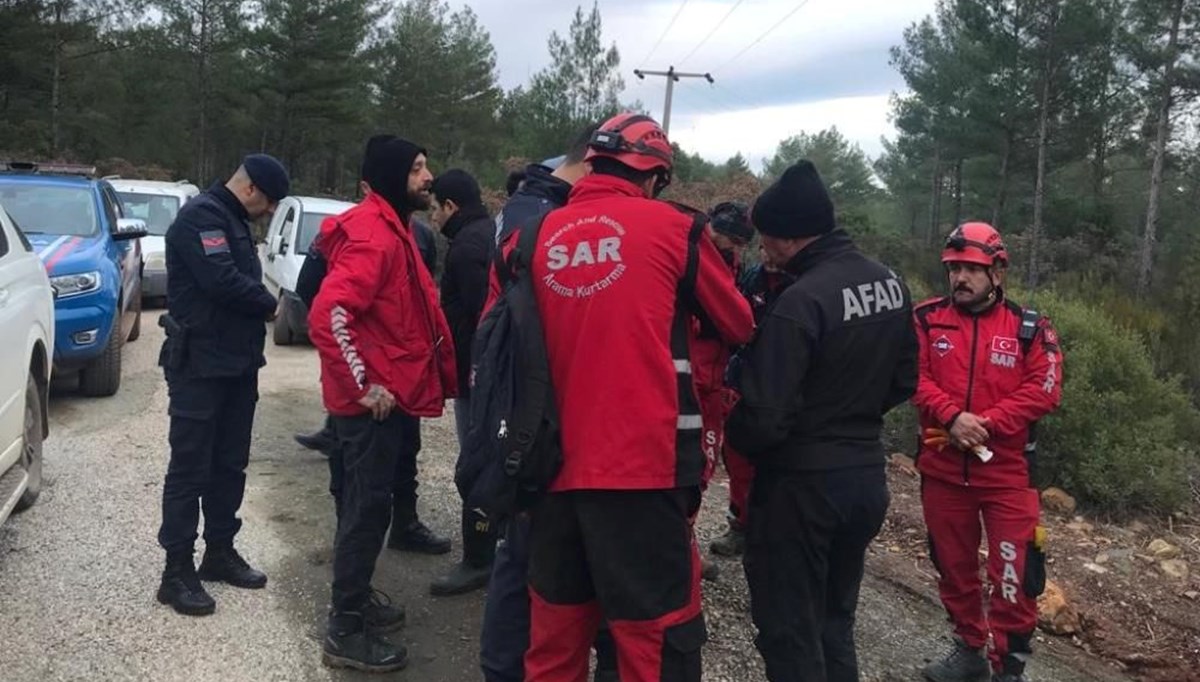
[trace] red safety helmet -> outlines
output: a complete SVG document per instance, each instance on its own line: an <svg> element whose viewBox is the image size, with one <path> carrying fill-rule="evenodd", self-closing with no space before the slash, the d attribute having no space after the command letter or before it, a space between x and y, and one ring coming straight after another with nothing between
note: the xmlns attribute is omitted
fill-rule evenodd
<svg viewBox="0 0 1200 682"><path fill-rule="evenodd" d="M1007 250L998 231L989 224L981 222L969 222L961 225L947 237L941 258L942 263L959 262L971 263L989 267L996 265L1007 266L1008 262Z"/></svg>
<svg viewBox="0 0 1200 682"><path fill-rule="evenodd" d="M623 113L615 116L604 122L593 135L589 143L585 161L598 157L612 158L638 171L663 173L669 176L673 166L673 151L666 135L658 123L648 116L632 113Z"/></svg>

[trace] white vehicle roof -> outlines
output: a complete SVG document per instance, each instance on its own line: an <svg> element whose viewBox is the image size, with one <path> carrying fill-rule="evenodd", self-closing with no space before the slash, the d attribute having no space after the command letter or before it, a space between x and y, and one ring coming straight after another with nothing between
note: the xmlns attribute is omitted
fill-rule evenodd
<svg viewBox="0 0 1200 682"><path fill-rule="evenodd" d="M199 194L199 189L195 185L185 181L174 182L126 179L109 179L110 183L116 191L141 194L152 194L178 197L185 200Z"/></svg>
<svg viewBox="0 0 1200 682"><path fill-rule="evenodd" d="M337 215L353 207L353 203L332 199L318 197L298 196L291 196L290 198L299 202L303 211L321 214Z"/></svg>

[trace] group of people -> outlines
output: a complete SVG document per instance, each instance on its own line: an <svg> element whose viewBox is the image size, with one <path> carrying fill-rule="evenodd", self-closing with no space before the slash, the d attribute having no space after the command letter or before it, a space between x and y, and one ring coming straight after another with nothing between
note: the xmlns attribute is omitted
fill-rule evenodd
<svg viewBox="0 0 1200 682"><path fill-rule="evenodd" d="M423 525L415 512L420 419L438 417L452 398L460 448L466 448L479 381L475 333L520 276L532 287L553 395L559 465L547 488L520 511L501 518L468 504L471 482L461 480L463 560L430 587L435 594L458 594L487 586L479 661L486 681L582 682L595 649L598 680L699 681L706 631L694 520L718 460L729 475L728 532L711 545L717 555L742 555L759 649L770 681L859 679L853 627L867 548L882 526L889 503L881 430L885 413L911 399L920 413L919 467L931 552L956 639L950 653L922 671L934 682L1023 681L1045 572L1037 495L1030 482L1036 421L1057 407L1062 377L1060 344L1048 319L1005 298L1008 253L998 231L981 222L954 228L941 253L951 294L914 306L902 277L857 249L812 162L799 161L749 205L727 201L704 213L657 198L672 180L673 148L658 123L643 114L622 114L582 131L562 157L510 177L508 201L493 221L475 180L459 169L434 176L421 146L390 134L372 137L364 152L360 203L324 223L302 275L311 338L320 358L326 429L302 441L328 453L337 527L323 659L328 665L382 673L406 666L407 649L383 636L404 624L404 612L373 588L373 569L385 542L408 551L447 553L451 543ZM278 160L250 155L227 183L216 185L184 207L167 233L168 301L161 363L169 386L171 459L164 488L160 542L168 556L157 598L183 614L204 615L216 607L202 580L260 589L268 580L234 549L266 330L278 304L264 287L247 222L270 213L290 189L287 173ZM423 252L416 213L426 211L450 243L439 288ZM990 595L986 609L977 553L985 530ZM206 548L199 570L192 560L201 508ZM746 269L741 256L758 235L760 264Z"/></svg>

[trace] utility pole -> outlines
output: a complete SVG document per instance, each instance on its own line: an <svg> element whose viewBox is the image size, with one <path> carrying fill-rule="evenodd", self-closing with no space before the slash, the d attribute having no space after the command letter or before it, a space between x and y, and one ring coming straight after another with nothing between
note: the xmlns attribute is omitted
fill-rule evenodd
<svg viewBox="0 0 1200 682"><path fill-rule="evenodd" d="M667 71L645 71L635 68L634 73L639 79L643 79L647 76L661 76L667 78L665 101L662 125L664 132L669 134L669 130L674 83L682 78L704 78L711 84L715 81L710 73L687 73L677 72L672 65Z"/></svg>

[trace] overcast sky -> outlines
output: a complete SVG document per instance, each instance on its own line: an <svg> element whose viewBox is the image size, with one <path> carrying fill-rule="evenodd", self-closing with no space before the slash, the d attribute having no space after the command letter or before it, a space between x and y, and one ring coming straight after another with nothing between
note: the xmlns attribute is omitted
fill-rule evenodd
<svg viewBox="0 0 1200 682"><path fill-rule="evenodd" d="M623 101L640 100L661 121L666 79L634 77L634 68L711 72L717 83L684 79L676 84L670 130L672 141L713 161L722 161L741 151L756 172L781 139L800 132L814 132L834 125L873 158L881 152L880 136L894 136L888 117L890 94L904 90L904 82L889 65L889 48L900 42L904 28L934 11L935 0L809 0L766 38L730 63L731 59L801 4L800 0L674 0L599 0L605 43L615 42L622 56L622 74L626 83ZM471 6L490 33L497 52L500 82L507 90L521 84L551 61L545 43L552 29L565 36L577 3L590 10L591 0L452 0L452 7ZM652 56L648 54L682 5L678 18ZM728 14L728 18L700 49L688 56Z"/></svg>

